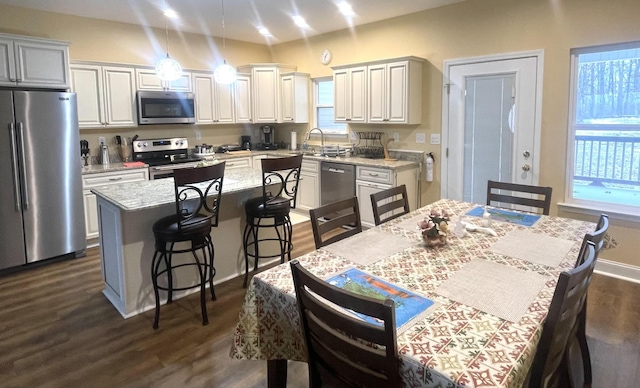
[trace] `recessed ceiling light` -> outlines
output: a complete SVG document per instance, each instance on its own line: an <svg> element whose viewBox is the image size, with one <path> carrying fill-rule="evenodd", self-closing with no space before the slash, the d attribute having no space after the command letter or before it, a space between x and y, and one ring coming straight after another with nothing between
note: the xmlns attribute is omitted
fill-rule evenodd
<svg viewBox="0 0 640 388"><path fill-rule="evenodd" d="M177 12L172 9L167 8L164 12L164 16L165 16L170 19L177 19L178 17L178 16Z"/></svg>
<svg viewBox="0 0 640 388"><path fill-rule="evenodd" d="M264 36L271 36L271 34L267 28L265 27L259 27L258 29L259 33L263 35Z"/></svg>
<svg viewBox="0 0 640 388"><path fill-rule="evenodd" d="M340 11L343 15L348 17L355 16L355 14L353 10L351 5L345 1L343 1L337 4L337 5Z"/></svg>
<svg viewBox="0 0 640 388"><path fill-rule="evenodd" d="M295 24L301 28L308 29L309 27L309 26L303 17L296 15L297 16L293 16L292 18Z"/></svg>

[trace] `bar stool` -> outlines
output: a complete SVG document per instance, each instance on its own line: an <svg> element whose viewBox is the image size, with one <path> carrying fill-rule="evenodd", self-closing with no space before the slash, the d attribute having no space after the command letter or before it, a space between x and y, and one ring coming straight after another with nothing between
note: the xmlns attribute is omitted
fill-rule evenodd
<svg viewBox="0 0 640 388"><path fill-rule="evenodd" d="M216 299L213 283L213 279L215 275L214 260L214 247L210 234L212 226L217 228L225 164L225 162L206 167L178 169L174 171L175 213L156 221L153 225L153 231L155 239L155 252L152 260L151 273L156 305L153 328L158 329L160 306L159 290L166 290L168 294L167 304L172 303L173 291L187 290L200 286L201 306L203 325L208 325L205 296L205 286L208 281L212 300ZM182 267L193 267L197 267L200 283L179 287L174 287L173 280L175 270ZM173 265L172 260L172 254L191 253L195 261ZM166 273L167 282L165 287L158 284L158 278ZM190 243L189 248L175 248L175 243ZM202 261L197 255L199 249L202 255Z"/></svg>
<svg viewBox="0 0 640 388"><path fill-rule="evenodd" d="M243 235L243 246L245 258L245 272L243 287L247 286L249 261L249 257L254 258L254 271L257 270L259 258L269 258L280 257L283 264L286 256L291 260L291 253L293 246L291 238L292 228L290 217L290 209L295 208L302 159L302 155L282 158L267 158L261 160L262 172L262 196L250 199L245 204L245 210L247 223ZM272 245L275 241L279 246L279 252L275 254L261 254L259 247L261 243L265 243L270 241ZM259 236L259 231L264 228L273 229L277 237L269 236Z"/></svg>

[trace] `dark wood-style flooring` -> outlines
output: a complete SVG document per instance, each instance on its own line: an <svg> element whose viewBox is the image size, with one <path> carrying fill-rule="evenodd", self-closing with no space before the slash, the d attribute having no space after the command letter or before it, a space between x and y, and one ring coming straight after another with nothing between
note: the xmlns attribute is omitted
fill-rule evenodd
<svg viewBox="0 0 640 388"><path fill-rule="evenodd" d="M266 387L266 362L231 360L229 356L232 334L245 293L241 277L216 286L217 301L208 301L209 326L201 326L198 293L179 300L162 310L159 330L152 330L153 311L124 320L103 295L98 250L92 247L84 258L59 262L0 277L0 386L9 387ZM640 285L595 274L590 290L588 332L594 370L594 387L632 387L640 385ZM315 249L309 221L294 227L295 257ZM289 362L289 387L307 387L306 363Z"/></svg>

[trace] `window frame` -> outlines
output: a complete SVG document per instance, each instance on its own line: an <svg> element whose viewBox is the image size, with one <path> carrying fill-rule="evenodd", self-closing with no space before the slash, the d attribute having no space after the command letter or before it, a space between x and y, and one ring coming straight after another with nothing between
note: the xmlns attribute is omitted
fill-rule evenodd
<svg viewBox="0 0 640 388"><path fill-rule="evenodd" d="M319 104L319 83L322 82L333 81L333 76L324 76L322 77L318 77L312 78L313 88L313 126L322 130L326 138L348 139L349 133L349 129L346 123L338 123L344 125L343 130L327 129L321 127L318 122L318 108L331 108L335 109L335 100L333 97L331 105L323 104ZM316 134L312 134L313 137Z"/></svg>
<svg viewBox="0 0 640 388"><path fill-rule="evenodd" d="M573 194L574 186L575 160L576 150L575 143L577 130L584 130L591 127L587 124L577 124L576 119L577 112L578 76L579 56L585 54L628 49L640 49L640 41L611 44L571 49L570 68L569 99L567 127L567 153L565 181L565 202L557 204L561 210L573 213L587 214L596 216L604 212L615 218L635 222L640 222L640 206L625 205L616 203L574 198ZM612 124L602 124L598 127L605 129L622 129L629 130L630 125ZM634 125L631 130L640 129L640 125Z"/></svg>

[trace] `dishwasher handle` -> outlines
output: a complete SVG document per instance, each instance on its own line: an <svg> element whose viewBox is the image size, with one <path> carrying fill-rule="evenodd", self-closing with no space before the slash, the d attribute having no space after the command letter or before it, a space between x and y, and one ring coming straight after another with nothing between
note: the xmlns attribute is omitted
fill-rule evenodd
<svg viewBox="0 0 640 388"><path fill-rule="evenodd" d="M346 171L342 169L338 169L330 167L330 168L327 169L327 171L335 173L339 173L344 174L345 172Z"/></svg>

